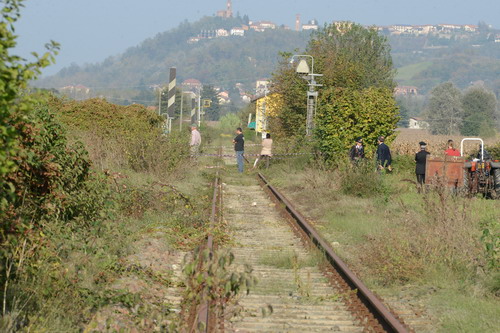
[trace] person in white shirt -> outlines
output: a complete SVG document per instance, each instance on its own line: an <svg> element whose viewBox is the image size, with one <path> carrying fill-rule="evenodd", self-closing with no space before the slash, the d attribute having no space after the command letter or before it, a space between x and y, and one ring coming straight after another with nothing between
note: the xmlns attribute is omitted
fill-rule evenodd
<svg viewBox="0 0 500 333"><path fill-rule="evenodd" d="M273 139L272 141L271 136L268 132L265 139L262 142L262 149L260 155L256 160L254 164L253 168L256 168L260 160L265 159L266 159L266 168L270 167L269 166L269 161L272 155L272 149Z"/></svg>
<svg viewBox="0 0 500 333"><path fill-rule="evenodd" d="M201 135L199 131L197 130L197 126L193 124L191 127L191 138L190 147L191 157L197 157L199 151L199 147L201 143Z"/></svg>

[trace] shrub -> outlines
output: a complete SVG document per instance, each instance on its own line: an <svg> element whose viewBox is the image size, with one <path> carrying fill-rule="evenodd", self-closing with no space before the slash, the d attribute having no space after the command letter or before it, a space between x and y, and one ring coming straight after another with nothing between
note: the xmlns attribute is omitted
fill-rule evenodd
<svg viewBox="0 0 500 333"><path fill-rule="evenodd" d="M370 197L380 195L388 195L388 189L381 174L377 173L375 170L375 164L370 160L364 160L354 164L346 161L339 169L340 174L339 176L341 184L341 189L344 194L359 197Z"/></svg>
<svg viewBox="0 0 500 333"><path fill-rule="evenodd" d="M166 136L163 131L164 118L140 105L121 106L112 104L100 99L92 99L84 101L65 101L53 98L50 105L59 118L71 132L74 136L83 141L92 159L100 169L129 169L140 172L145 171L160 175L171 172L189 155L188 132L174 132Z"/></svg>
<svg viewBox="0 0 500 333"><path fill-rule="evenodd" d="M224 132L228 132L233 133L237 127L240 127L240 123L241 123L240 119L237 114L230 113L220 118L220 122L219 125L220 129Z"/></svg>

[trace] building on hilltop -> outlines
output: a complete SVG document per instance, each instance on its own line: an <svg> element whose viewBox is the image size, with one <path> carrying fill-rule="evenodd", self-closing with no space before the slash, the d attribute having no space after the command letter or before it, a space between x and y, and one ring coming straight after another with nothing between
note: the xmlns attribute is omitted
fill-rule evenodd
<svg viewBox="0 0 500 333"><path fill-rule="evenodd" d="M75 100L81 100L88 99L90 96L90 88L80 84L76 85L71 85L63 87L62 87L58 89L61 94L66 96Z"/></svg>
<svg viewBox="0 0 500 333"><path fill-rule="evenodd" d="M231 0L227 0L226 9L227 10L223 10L217 11L217 14L215 14L219 17L229 18L233 17L232 6L232 2Z"/></svg>
<svg viewBox="0 0 500 333"><path fill-rule="evenodd" d="M302 30L318 30L319 28L317 20L313 19L308 22L308 24L306 24L302 25Z"/></svg>
<svg viewBox="0 0 500 333"><path fill-rule="evenodd" d="M272 22L268 21L264 21L256 22L250 21L249 23L250 25L250 29L254 30L258 32L262 32L269 29L276 29L276 24L275 24Z"/></svg>
<svg viewBox="0 0 500 333"><path fill-rule="evenodd" d="M225 37L229 36L229 32L227 30L223 29L217 29L216 32L216 37Z"/></svg>
<svg viewBox="0 0 500 333"><path fill-rule="evenodd" d="M229 97L229 93L226 91L222 91L217 94L217 96L219 103L220 104L222 105L229 104L231 101Z"/></svg>
<svg viewBox="0 0 500 333"><path fill-rule="evenodd" d="M239 28L235 28L237 27L231 29L230 34L233 36L244 36L245 34L245 29L243 27Z"/></svg>
<svg viewBox="0 0 500 333"><path fill-rule="evenodd" d="M418 95L418 88L414 86L397 86L394 91L394 94L397 95Z"/></svg>

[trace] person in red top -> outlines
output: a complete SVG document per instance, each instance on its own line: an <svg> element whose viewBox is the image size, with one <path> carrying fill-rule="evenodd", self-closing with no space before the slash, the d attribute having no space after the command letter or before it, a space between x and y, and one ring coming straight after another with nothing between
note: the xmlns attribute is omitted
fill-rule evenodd
<svg viewBox="0 0 500 333"><path fill-rule="evenodd" d="M449 149L445 150L445 155L450 156L461 156L460 151L454 148L454 144L452 139L448 140L448 148Z"/></svg>

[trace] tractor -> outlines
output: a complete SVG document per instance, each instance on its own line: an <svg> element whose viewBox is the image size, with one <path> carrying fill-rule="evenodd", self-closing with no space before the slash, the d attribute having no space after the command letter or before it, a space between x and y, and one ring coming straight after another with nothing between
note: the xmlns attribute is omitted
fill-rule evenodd
<svg viewBox="0 0 500 333"><path fill-rule="evenodd" d="M483 140L479 138L465 138L461 141L460 150L461 156L445 156L435 157L429 156L426 165L426 184L436 184L436 182L440 182L455 190L461 190L468 195L482 194L485 198L500 199L500 161L491 159L490 155L485 153ZM464 155L464 143L468 141L480 142L480 150L477 156L473 156L466 158Z"/></svg>

